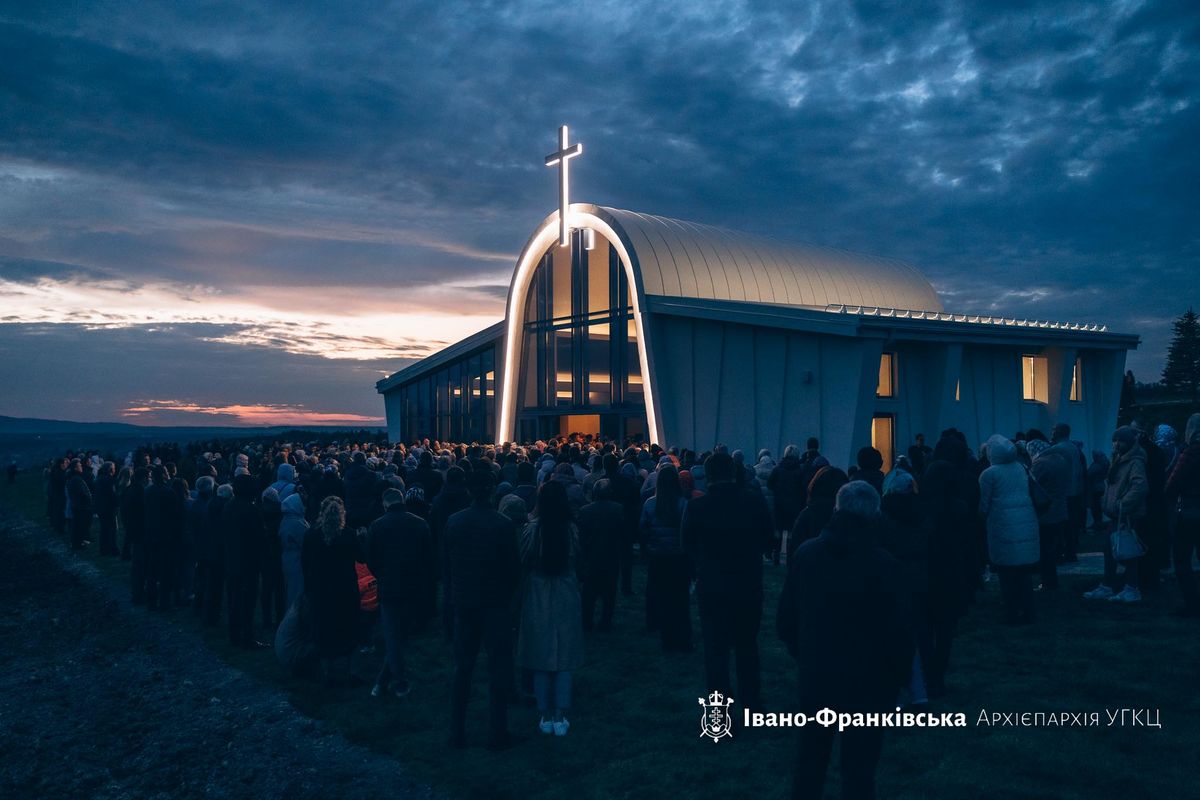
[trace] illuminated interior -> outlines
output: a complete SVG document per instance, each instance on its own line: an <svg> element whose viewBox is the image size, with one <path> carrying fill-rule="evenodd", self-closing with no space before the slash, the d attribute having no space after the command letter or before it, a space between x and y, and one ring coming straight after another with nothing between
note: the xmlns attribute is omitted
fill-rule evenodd
<svg viewBox="0 0 1200 800"><path fill-rule="evenodd" d="M1048 372L1048 362L1047 357L1027 354L1022 356L1023 399L1043 403L1049 403Z"/></svg>
<svg viewBox="0 0 1200 800"><path fill-rule="evenodd" d="M531 441L569 433L596 434L619 438L645 435L647 430L638 336L628 275L612 242L599 232L575 230L566 247L554 243L541 255L531 276L524 302L515 414L517 440Z"/></svg>

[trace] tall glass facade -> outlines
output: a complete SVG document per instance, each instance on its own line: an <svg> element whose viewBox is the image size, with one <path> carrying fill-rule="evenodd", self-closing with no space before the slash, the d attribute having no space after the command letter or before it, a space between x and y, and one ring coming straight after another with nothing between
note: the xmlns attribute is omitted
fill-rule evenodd
<svg viewBox="0 0 1200 800"><path fill-rule="evenodd" d="M574 232L569 247L553 247L543 256L532 281L526 304L518 398L517 439L527 441L573 432L619 437L644 435L645 415L636 332L627 277L614 247L597 234L593 250L584 249L582 233Z"/></svg>
<svg viewBox="0 0 1200 800"><path fill-rule="evenodd" d="M496 386L496 343L491 343L444 365L434 372L405 384L398 389L401 399L400 415L404 442L411 442L426 438L445 441L491 443L495 440Z"/></svg>

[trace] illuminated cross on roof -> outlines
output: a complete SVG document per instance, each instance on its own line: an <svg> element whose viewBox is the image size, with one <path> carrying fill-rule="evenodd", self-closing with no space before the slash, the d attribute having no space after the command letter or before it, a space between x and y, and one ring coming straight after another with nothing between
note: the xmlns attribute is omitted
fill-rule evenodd
<svg viewBox="0 0 1200 800"><path fill-rule="evenodd" d="M561 125L559 131L559 150L546 156L545 161L546 166L559 166L559 195L560 233L559 242L561 246L566 246L569 242L569 230L567 222L567 215L569 204L569 159L581 155L583 146L579 143L568 146L568 129L566 125Z"/></svg>

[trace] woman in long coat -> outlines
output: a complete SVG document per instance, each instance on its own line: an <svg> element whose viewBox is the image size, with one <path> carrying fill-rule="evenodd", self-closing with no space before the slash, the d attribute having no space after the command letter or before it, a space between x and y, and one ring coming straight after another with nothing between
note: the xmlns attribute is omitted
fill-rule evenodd
<svg viewBox="0 0 1200 800"><path fill-rule="evenodd" d="M581 602L576 570L579 548L578 530L572 521L566 486L561 481L548 481L540 488L533 521L524 528L521 543L521 562L528 572L522 599L520 630L518 640L518 663L533 673L535 694L542 717L538 728L544 733L565 736L569 727L566 713L571 703L572 671L583 664L583 639Z"/></svg>
<svg viewBox="0 0 1200 800"><path fill-rule="evenodd" d="M358 643L360 602L355 564L357 559L357 544L354 532L345 527L345 510L341 498L333 496L325 498L315 525L306 533L302 554L302 567L305 594L311 604L316 637L316 653L323 663L326 685L332 685L334 678L334 662L342 657L347 660L347 676L351 671L350 658Z"/></svg>
<svg viewBox="0 0 1200 800"><path fill-rule="evenodd" d="M285 585L287 610L291 608L299 598L304 588L304 578L302 566L302 554L305 540L310 527L306 519L303 499L299 493L293 493L284 500L281 507L282 519L279 525L279 535L281 546L281 566Z"/></svg>
<svg viewBox="0 0 1200 800"><path fill-rule="evenodd" d="M980 475L980 514L986 519L989 559L998 572L1004 608L1004 619L1007 624L1027 624L1033 622L1033 593L1031 567L1039 561L1040 551L1038 521L1029 490L1029 472L1019 460L1015 444L999 434L990 437L985 447L990 466Z"/></svg>

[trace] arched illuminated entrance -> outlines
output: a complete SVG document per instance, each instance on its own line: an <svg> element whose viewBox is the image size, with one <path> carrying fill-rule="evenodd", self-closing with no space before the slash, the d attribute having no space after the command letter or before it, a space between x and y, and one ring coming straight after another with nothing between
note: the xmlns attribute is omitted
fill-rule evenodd
<svg viewBox="0 0 1200 800"><path fill-rule="evenodd" d="M567 247L552 241L535 262L528 279L519 327L510 320L509 335L519 335L519 362L511 374L515 383L511 397L515 439L524 442L572 433L595 434L621 439L632 437L643 439L648 435L645 390L632 290L628 273L613 242L593 229L572 230Z"/></svg>

